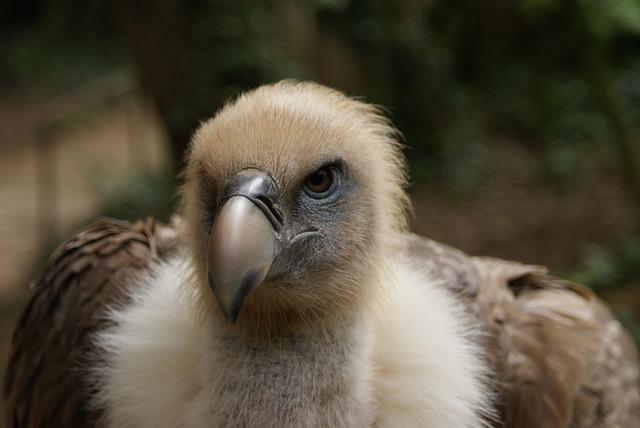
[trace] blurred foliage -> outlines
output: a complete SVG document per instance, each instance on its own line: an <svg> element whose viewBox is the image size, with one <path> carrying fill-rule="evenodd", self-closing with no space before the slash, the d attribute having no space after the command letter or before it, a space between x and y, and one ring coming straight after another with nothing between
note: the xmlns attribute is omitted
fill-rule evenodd
<svg viewBox="0 0 640 428"><path fill-rule="evenodd" d="M610 143L616 132L632 134L632 130L611 129L617 125L619 112L604 112L600 92L617 97L640 83L640 65L629 53L638 51L639 33L634 17L640 12L640 3L636 1L570 1L500 0L492 2L465 0L457 2L427 1L372 2L355 0L338 2L318 0L314 2L316 18L328 32L340 34L351 46L365 72L362 90L369 99L389 107L412 150L408 154L417 179L437 176L468 187L484 176L486 156L482 156L495 133L511 135L542 152L544 177L561 180L574 180L578 174L586 151L598 150L607 155L617 153ZM592 63L625 72L617 72L593 82ZM640 106L624 98L624 114L637 117Z"/></svg>
<svg viewBox="0 0 640 428"><path fill-rule="evenodd" d="M151 215L164 222L168 222L176 210L176 188L177 182L175 178L166 174L149 172L136 174L126 177L124 181L111 188L105 188L101 185L101 181L96 176L91 180L97 193L104 195L98 210L104 216L132 221L145 218Z"/></svg>
<svg viewBox="0 0 640 428"><path fill-rule="evenodd" d="M583 263L572 276L572 279L577 282L587 284L596 290L602 290L635 280L640 280L640 237L636 236L631 236L616 246L609 248L593 247Z"/></svg>
<svg viewBox="0 0 640 428"><path fill-rule="evenodd" d="M35 88L46 93L62 92L125 64L126 60L121 44L104 10L104 6L101 2L64 0L29 0L2 2L0 8L0 83L5 87L10 87L22 90Z"/></svg>

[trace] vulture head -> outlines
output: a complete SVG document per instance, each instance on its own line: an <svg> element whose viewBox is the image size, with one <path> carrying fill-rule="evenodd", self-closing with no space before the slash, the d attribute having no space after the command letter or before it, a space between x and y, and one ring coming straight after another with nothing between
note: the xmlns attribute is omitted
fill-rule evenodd
<svg viewBox="0 0 640 428"><path fill-rule="evenodd" d="M339 317L372 294L366 279L379 267L379 258L387 237L405 227L405 211L408 205L404 188L406 179L403 159L395 131L373 106L351 99L335 90L308 83L281 82L249 92L225 107L197 131L190 150L182 195L182 211L202 300L210 303L205 309L216 310L230 322L247 325L253 323L304 322L319 317Z"/></svg>

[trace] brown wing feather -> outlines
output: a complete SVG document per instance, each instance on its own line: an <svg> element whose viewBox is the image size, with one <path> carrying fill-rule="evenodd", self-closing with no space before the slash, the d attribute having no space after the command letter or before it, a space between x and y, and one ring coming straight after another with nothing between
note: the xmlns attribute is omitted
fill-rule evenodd
<svg viewBox="0 0 640 428"><path fill-rule="evenodd" d="M88 406L89 386L83 383L84 369L91 354L91 335L108 325L103 315L107 306L126 302L126 291L133 283L132 278L148 268L151 263L167 257L175 246L174 232L170 228L156 224L154 220L141 221L134 224L106 219L92 224L58 247L51 256L43 274L35 284L33 293L27 307L19 319L15 330L3 389L8 427L49 427L94 426L99 415Z"/></svg>
<svg viewBox="0 0 640 428"><path fill-rule="evenodd" d="M487 355L496 371L496 381L504 428L589 428L640 427L640 377L637 352L630 337L602 302L586 288L547 275L544 268L496 259L470 257L450 247L412 235L404 240L405 255L414 263L422 265L441 276L468 305L486 332Z"/></svg>

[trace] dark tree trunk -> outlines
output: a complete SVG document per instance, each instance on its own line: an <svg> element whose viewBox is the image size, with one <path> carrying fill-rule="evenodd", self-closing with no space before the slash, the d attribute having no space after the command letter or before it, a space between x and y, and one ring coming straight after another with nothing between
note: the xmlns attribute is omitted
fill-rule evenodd
<svg viewBox="0 0 640 428"><path fill-rule="evenodd" d="M169 139L171 159L174 171L178 171L182 166L184 152L187 146L190 132L189 125L177 126L172 109L184 101L184 96L181 97L182 76L185 67L184 46L189 36L187 26L180 9L182 3L169 0L135 0L131 1L115 1L110 5L116 22L132 55L143 90L149 94L158 113L166 129Z"/></svg>
<svg viewBox="0 0 640 428"><path fill-rule="evenodd" d="M286 76L282 69L283 60L275 47L275 28L273 8L269 1L251 0L240 2L233 0L218 0L214 2L191 0L180 1L166 0L116 0L109 6L129 48L144 90L148 92L167 131L174 170L180 171L191 135L200 123L211 116L228 100L240 92Z"/></svg>

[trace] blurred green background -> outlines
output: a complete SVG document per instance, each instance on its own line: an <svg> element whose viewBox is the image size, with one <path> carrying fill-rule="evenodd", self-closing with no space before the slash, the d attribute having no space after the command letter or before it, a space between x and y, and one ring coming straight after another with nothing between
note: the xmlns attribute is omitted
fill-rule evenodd
<svg viewBox="0 0 640 428"><path fill-rule="evenodd" d="M284 78L311 79L384 106L404 136L412 175L411 191L415 206L414 230L472 253L491 255L551 266L552 272L588 284L613 305L621 320L640 337L640 0L412 0L384 1L346 0L271 1L71 0L4 0L0 5L0 267L0 355L4 357L15 317L27 295L27 285L52 247L75 229L102 214L131 219L152 215L167 220L173 210L175 188L184 150L195 127L241 91Z"/></svg>

